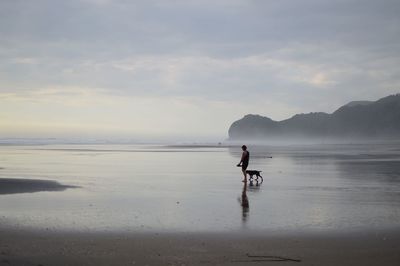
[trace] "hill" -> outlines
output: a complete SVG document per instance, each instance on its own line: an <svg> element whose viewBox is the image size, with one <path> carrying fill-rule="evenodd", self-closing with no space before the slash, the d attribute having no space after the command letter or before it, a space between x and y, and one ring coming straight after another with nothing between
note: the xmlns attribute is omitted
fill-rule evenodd
<svg viewBox="0 0 400 266"><path fill-rule="evenodd" d="M396 94L378 100L374 102L366 101L353 101L341 107L331 114L320 112L316 112L305 114L297 114L290 118L282 121L275 121L267 117L249 114L234 122L229 129L229 140L277 140L289 138L304 139L324 139L328 138L337 139L400 139L400 94Z"/></svg>

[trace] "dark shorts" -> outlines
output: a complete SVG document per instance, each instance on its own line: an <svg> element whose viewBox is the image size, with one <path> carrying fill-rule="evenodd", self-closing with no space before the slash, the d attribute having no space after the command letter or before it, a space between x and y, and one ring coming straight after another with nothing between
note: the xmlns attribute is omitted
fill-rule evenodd
<svg viewBox="0 0 400 266"><path fill-rule="evenodd" d="M242 164L242 170L246 170L248 166L248 164Z"/></svg>

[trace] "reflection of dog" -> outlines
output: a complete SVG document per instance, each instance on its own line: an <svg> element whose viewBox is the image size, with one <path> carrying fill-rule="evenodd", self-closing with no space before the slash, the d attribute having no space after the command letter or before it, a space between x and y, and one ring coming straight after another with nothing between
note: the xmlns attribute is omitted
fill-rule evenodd
<svg viewBox="0 0 400 266"><path fill-rule="evenodd" d="M249 176L249 181L251 186L254 180L256 182L256 186L257 186L263 182L263 177L259 173L263 171L253 170L246 170L246 174L250 175Z"/></svg>

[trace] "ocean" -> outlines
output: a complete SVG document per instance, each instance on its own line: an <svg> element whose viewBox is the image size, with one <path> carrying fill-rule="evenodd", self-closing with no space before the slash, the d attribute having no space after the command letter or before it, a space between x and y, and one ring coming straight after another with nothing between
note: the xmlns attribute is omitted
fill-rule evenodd
<svg viewBox="0 0 400 266"><path fill-rule="evenodd" d="M243 186L241 169L235 166L240 161L241 151L240 146L160 145L113 145L51 144L47 145L0 145L0 179L19 179L52 180L71 187L54 191L41 191L39 187L35 193L9 193L4 189L0 195L0 225L18 229L33 228L37 230L115 232L264 232L325 232L367 231L385 229L400 229L400 144L386 144L254 146L249 145L250 157L249 169L260 170L264 183ZM248 198L249 208L242 207L243 190Z"/></svg>

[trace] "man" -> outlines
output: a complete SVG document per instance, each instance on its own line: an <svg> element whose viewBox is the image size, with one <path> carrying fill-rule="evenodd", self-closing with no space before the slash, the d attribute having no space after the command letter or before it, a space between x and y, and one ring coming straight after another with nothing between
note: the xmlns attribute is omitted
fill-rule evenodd
<svg viewBox="0 0 400 266"><path fill-rule="evenodd" d="M247 178L246 170L248 166L250 157L249 151L247 151L247 149L246 145L243 145L242 148L243 153L242 154L241 160L237 166L240 167L240 166L242 167L242 171L244 176L244 178L242 182L247 182Z"/></svg>

